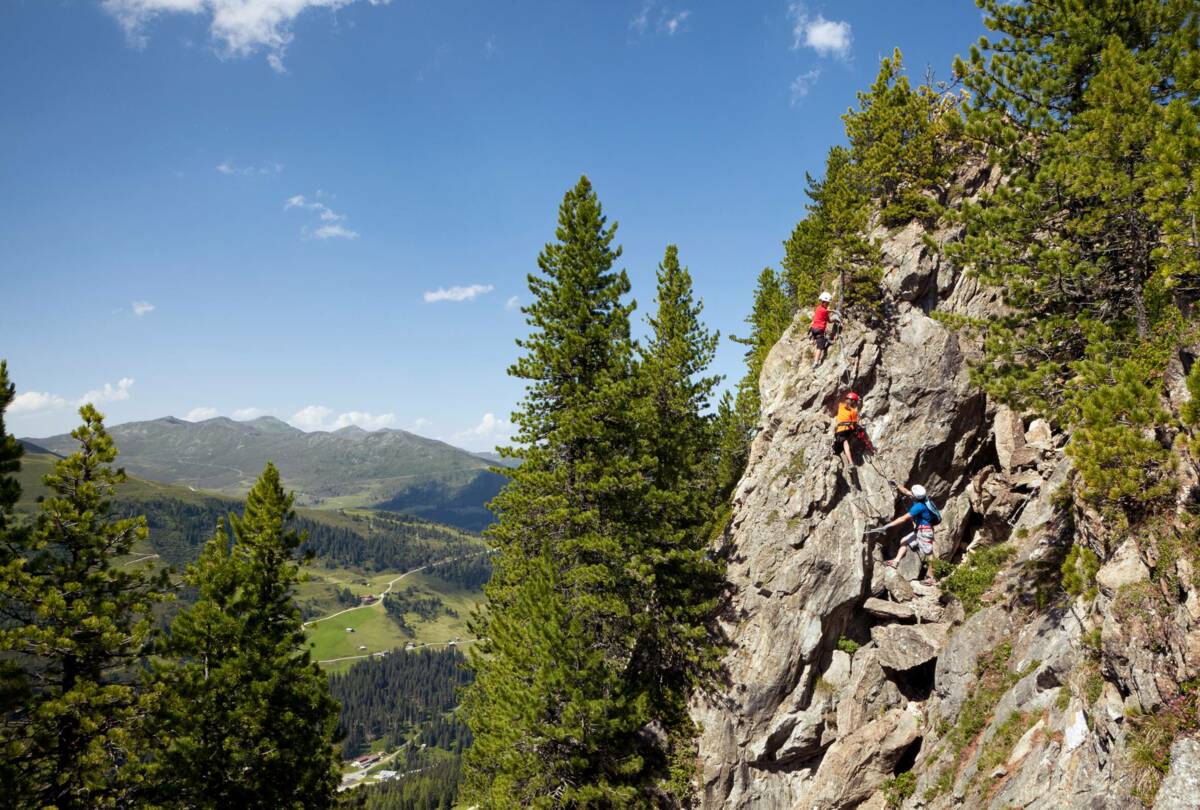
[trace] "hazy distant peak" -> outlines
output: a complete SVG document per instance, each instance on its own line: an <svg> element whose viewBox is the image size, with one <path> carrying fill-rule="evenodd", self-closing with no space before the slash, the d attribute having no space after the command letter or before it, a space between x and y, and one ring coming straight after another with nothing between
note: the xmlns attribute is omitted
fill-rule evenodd
<svg viewBox="0 0 1200 810"><path fill-rule="evenodd" d="M263 432L299 432L299 429L273 416L261 416L256 418L245 421L241 424L252 426L256 429Z"/></svg>

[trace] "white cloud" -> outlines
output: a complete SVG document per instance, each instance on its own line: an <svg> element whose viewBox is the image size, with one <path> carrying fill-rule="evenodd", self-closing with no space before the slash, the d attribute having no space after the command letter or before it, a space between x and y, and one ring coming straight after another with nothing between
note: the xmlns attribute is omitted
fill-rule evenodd
<svg viewBox="0 0 1200 810"><path fill-rule="evenodd" d="M216 408L205 406L200 406L192 409L182 418L189 422L198 422L214 418L219 415Z"/></svg>
<svg viewBox="0 0 1200 810"><path fill-rule="evenodd" d="M302 227L301 232L305 238L324 240L335 238L341 238L353 240L359 238L359 233L341 224L347 219L346 215L337 213L324 203L317 200L309 200L303 195L299 194L286 199L284 207L285 211L295 208L316 213L320 221L326 223L316 228Z"/></svg>
<svg viewBox="0 0 1200 810"><path fill-rule="evenodd" d="M234 410L231 415L234 420L243 421L254 419L266 414L266 411L255 407L248 407Z"/></svg>
<svg viewBox="0 0 1200 810"><path fill-rule="evenodd" d="M145 301L134 301L131 305L134 316L140 317L150 312L154 311L155 307L152 303Z"/></svg>
<svg viewBox="0 0 1200 810"><path fill-rule="evenodd" d="M496 56L499 52L495 36L491 34L484 44L484 58L490 60Z"/></svg>
<svg viewBox="0 0 1200 810"><path fill-rule="evenodd" d="M427 419L423 417L418 417L414 422L414 429L419 431L431 426L433 424L432 420Z"/></svg>
<svg viewBox="0 0 1200 810"><path fill-rule="evenodd" d="M499 418L490 412L484 414L480 422L475 426L455 434L451 439L452 443L459 444L471 450L491 450L495 445L507 442L510 438L514 427L509 421Z"/></svg>
<svg viewBox="0 0 1200 810"><path fill-rule="evenodd" d="M792 105L796 104L802 99L807 96L812 87L815 85L821 74L820 68L814 68L796 77L791 84L790 93L790 101Z"/></svg>
<svg viewBox="0 0 1200 810"><path fill-rule="evenodd" d="M520 300L519 296L513 295L507 299L505 306L506 310L514 310L520 307Z"/></svg>
<svg viewBox="0 0 1200 810"><path fill-rule="evenodd" d="M805 4L801 2L793 2L789 8L789 14L793 20L793 48L798 50L803 47L812 48L819 56L844 59L849 56L852 43L851 24L845 21L826 20L819 12L815 17L808 14Z"/></svg>
<svg viewBox="0 0 1200 810"><path fill-rule="evenodd" d="M294 36L291 27L298 16L309 9L320 8L336 11L358 0L102 0L102 6L116 18L134 47L142 47L147 43L146 27L156 18L165 14L194 14L211 18L210 33L223 58L246 56L266 49L268 64L279 73L284 73L283 57ZM366 0L372 6L385 5L391 0Z"/></svg>
<svg viewBox="0 0 1200 810"><path fill-rule="evenodd" d="M354 425L370 431L386 428L395 423L396 419L394 413L389 413L376 415L368 412L350 411L342 413L331 419L334 415L333 409L320 405L309 405L299 411L288 420L292 425L306 431L331 431Z"/></svg>
<svg viewBox="0 0 1200 810"><path fill-rule="evenodd" d="M30 414L58 410L66 406L66 401L61 397L52 393L31 391L27 391L17 394L7 410L7 415Z"/></svg>
<svg viewBox="0 0 1200 810"><path fill-rule="evenodd" d="M294 414L288 421L296 427L307 431L323 429L326 420L332 413L331 409L324 406L314 405L309 405Z"/></svg>
<svg viewBox="0 0 1200 810"><path fill-rule="evenodd" d="M424 292L423 298L426 303L445 301L461 302L474 299L480 295L488 293L494 290L494 285L472 284L468 286L453 286L449 288L438 288L437 290Z"/></svg>
<svg viewBox="0 0 1200 810"><path fill-rule="evenodd" d="M340 224L331 224L322 226L313 230L308 230L304 231L305 237L321 240L326 240L332 238L342 238L354 240L359 238L359 233Z"/></svg>
<svg viewBox="0 0 1200 810"><path fill-rule="evenodd" d="M105 383L103 388L88 391L76 402L80 406L86 403L97 405L107 402L125 401L130 398L130 389L134 382L133 378L120 378L115 387L109 383Z"/></svg>
<svg viewBox="0 0 1200 810"><path fill-rule="evenodd" d="M270 161L248 166L239 166L227 159L215 167L218 172L225 175L238 175L242 176L255 175L269 175L282 173L283 164Z"/></svg>
<svg viewBox="0 0 1200 810"><path fill-rule="evenodd" d="M391 426L395 421L395 416L391 413L376 415L366 412L351 411L339 415L333 422L332 429L336 430L348 426L354 425L369 431L379 430Z"/></svg>
<svg viewBox="0 0 1200 810"><path fill-rule="evenodd" d="M690 10L684 10L673 15L665 16L659 25L659 29L666 32L670 36L674 36L691 14Z"/></svg>

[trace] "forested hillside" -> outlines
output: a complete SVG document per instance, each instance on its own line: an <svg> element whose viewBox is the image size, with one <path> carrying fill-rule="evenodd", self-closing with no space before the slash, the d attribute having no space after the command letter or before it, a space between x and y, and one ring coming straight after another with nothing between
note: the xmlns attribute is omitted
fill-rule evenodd
<svg viewBox="0 0 1200 810"><path fill-rule="evenodd" d="M111 431L122 452L122 464L132 473L145 478L236 496L246 493L256 472L269 460L277 464L289 489L296 491L298 505L326 508L373 507L418 515L430 520L479 531L492 519L484 506L499 489L503 477L489 470L489 461L444 443L396 430L367 431L351 426L332 432L304 432L270 416L242 422L222 417L196 422L167 418L112 426ZM29 440L55 453L70 452L71 437L62 435Z"/></svg>
<svg viewBox="0 0 1200 810"><path fill-rule="evenodd" d="M345 673L332 675L330 682L331 692L341 705L338 730L344 735L342 743L343 756L348 759L364 752L374 740L385 740L389 749L410 737L414 740L421 728L430 728L434 746L460 753L470 737L460 724L448 719L451 711L458 705L461 688L472 680L463 655L452 648L448 650L421 650L410 653L398 653L358 664ZM439 736L434 720L452 729L452 734Z"/></svg>

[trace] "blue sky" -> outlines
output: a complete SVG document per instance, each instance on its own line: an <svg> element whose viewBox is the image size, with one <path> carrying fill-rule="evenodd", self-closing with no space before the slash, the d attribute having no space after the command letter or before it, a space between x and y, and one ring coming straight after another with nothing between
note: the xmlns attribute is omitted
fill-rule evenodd
<svg viewBox="0 0 1200 810"><path fill-rule="evenodd" d="M900 46L914 78L931 65L940 77L984 30L971 0L789 2L470 2L387 0L5 0L0 16L0 343L21 397L7 419L17 435L46 435L71 428L79 400L95 400L113 423L161 416L276 415L309 430L354 424L400 428L485 450L502 440L522 387L505 375L525 326L517 305L529 299L525 278L552 232L561 194L586 172L619 233L641 320L653 303L655 268L667 243L677 243L714 329L741 334L757 272L782 258L781 243L804 212L804 172L820 172L828 146L843 139L840 116L875 76L879 57ZM741 373L741 347L723 339L715 370L734 381Z"/></svg>

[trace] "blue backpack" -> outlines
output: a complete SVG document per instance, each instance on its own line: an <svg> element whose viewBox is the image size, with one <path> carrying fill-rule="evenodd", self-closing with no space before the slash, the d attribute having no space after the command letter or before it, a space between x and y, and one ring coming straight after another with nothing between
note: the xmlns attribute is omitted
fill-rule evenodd
<svg viewBox="0 0 1200 810"><path fill-rule="evenodd" d="M930 516L930 523L933 527L939 525L943 519L940 511L933 502L932 498L927 496L922 502L924 506L928 509Z"/></svg>

